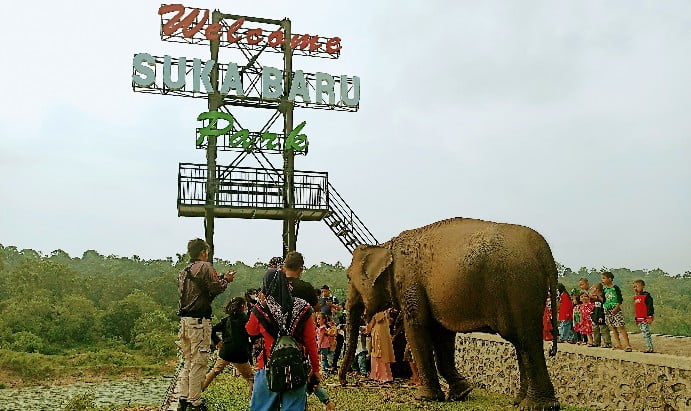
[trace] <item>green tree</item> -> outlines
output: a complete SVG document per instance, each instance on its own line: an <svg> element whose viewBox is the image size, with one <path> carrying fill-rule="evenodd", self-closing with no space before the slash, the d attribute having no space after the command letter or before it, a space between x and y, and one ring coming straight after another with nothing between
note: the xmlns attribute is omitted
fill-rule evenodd
<svg viewBox="0 0 691 411"><path fill-rule="evenodd" d="M131 343L133 338L132 331L136 321L145 313L160 310L161 307L149 296L144 293L140 290L136 290L121 300L112 303L103 316L102 324L104 332L106 336L119 338L127 343Z"/></svg>
<svg viewBox="0 0 691 411"><path fill-rule="evenodd" d="M0 316L2 319L5 327L15 333L25 331L30 332L43 338L48 335L49 331L52 327L52 323L54 319L54 298L50 291L43 289L39 289L32 293L26 296L17 295L3 301L0 307Z"/></svg>
<svg viewBox="0 0 691 411"><path fill-rule="evenodd" d="M92 344L100 333L100 312L92 301L81 295L73 295L64 296L56 305L54 319L49 335L51 341L63 343L68 346L80 344Z"/></svg>

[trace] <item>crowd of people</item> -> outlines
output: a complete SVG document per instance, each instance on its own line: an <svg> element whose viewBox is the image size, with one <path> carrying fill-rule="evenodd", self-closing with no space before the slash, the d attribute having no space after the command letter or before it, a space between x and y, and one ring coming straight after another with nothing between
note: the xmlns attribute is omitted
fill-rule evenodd
<svg viewBox="0 0 691 411"><path fill-rule="evenodd" d="M622 311L623 297L620 287L614 283L614 274L608 271L601 274L601 282L591 286L586 278L581 278L578 282L578 288L573 288L570 293L562 283L557 284L557 300L558 341L595 347L618 349L628 352L632 351ZM646 348L643 352L654 353L650 327L654 320L654 309L653 298L645 289L645 282L640 278L631 283L634 292L633 305L634 320L641 331ZM551 309L551 299L548 294L543 324L544 340L552 340Z"/></svg>
<svg viewBox="0 0 691 411"><path fill-rule="evenodd" d="M324 388L322 381L337 372L340 366L349 368L349 372L355 377L381 383L394 381L391 365L395 360L391 329L398 312L391 308L374 315L368 324L360 327L353 364L338 363L344 349L347 314L341 301L332 294L329 285L323 285L319 290L300 278L305 270L303 254L294 251L286 254L285 259L276 256L270 260L260 288L247 290L244 297L231 298L224 306L225 316L215 325L211 325L211 301L224 291L233 280L235 273L231 271L219 277L208 259L208 246L204 240L194 239L187 244L191 263L180 273L178 285L180 300L180 324L179 341L184 363L179 383L179 411L206 410L201 394L223 370L231 364L247 382L250 394L250 411L286 410L301 411L306 410L307 396L314 394L328 411L335 409L335 405ZM289 336L302 351L307 370L304 382L298 373L292 374L288 386L282 386L270 369L278 360L276 345L286 346L285 336ZM403 359L408 362L413 376L410 381L411 385L418 385L417 369L408 348ZM210 355L215 348L219 354L212 368L207 372Z"/></svg>

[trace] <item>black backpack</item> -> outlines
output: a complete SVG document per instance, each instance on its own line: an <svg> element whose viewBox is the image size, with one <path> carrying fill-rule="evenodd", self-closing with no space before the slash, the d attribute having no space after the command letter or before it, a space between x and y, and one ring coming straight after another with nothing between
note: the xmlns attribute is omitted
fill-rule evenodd
<svg viewBox="0 0 691 411"><path fill-rule="evenodd" d="M291 335L279 335L272 345L269 358L265 365L266 377L269 390L273 392L282 392L294 389L307 383L310 368L301 345Z"/></svg>

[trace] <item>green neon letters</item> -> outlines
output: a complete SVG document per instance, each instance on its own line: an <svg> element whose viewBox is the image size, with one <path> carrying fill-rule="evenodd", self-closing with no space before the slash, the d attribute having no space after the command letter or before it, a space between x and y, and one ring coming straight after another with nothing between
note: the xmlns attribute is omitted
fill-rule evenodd
<svg viewBox="0 0 691 411"><path fill-rule="evenodd" d="M205 138L210 136L217 137L223 135L230 134L228 142L231 147L249 149L253 146L256 149L262 149L275 150L280 148L280 144L279 139L276 133L268 132L264 132L259 138L255 140L247 129L238 130L231 134L234 123L234 119L232 115L227 113L216 111L211 112L203 112L197 117L197 121L201 121L208 120L208 124L198 129L198 135L196 141L197 146L202 144ZM297 152L306 152L309 144L307 136L301 132L306 125L306 120L295 127L285 140L284 145L284 150L291 150ZM222 128L217 127L219 120L227 121L227 125Z"/></svg>

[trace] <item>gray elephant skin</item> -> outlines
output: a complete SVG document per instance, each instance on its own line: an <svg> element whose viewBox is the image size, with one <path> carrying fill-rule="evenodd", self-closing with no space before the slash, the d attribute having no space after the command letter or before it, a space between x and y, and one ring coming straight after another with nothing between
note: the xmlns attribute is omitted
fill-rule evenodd
<svg viewBox="0 0 691 411"><path fill-rule="evenodd" d="M471 385L455 368L455 333L478 331L496 333L515 346L520 376L520 390L513 403L523 409L560 409L547 370L542 341L542 322L547 294L550 289L552 307L556 307L557 269L549 246L541 235L528 227L463 218L453 218L404 232L379 246L361 245L353 253L352 263L347 270L349 289L347 307L350 319L344 364L352 364L359 325L376 313L392 306L401 311L406 335L423 384L419 394L424 399L445 400L437 375L442 375L449 385L448 400L464 400L471 391ZM340 369L339 380L345 385L347 366ZM552 329L557 330L556 310L552 310ZM549 354L556 354L556 333Z"/></svg>

